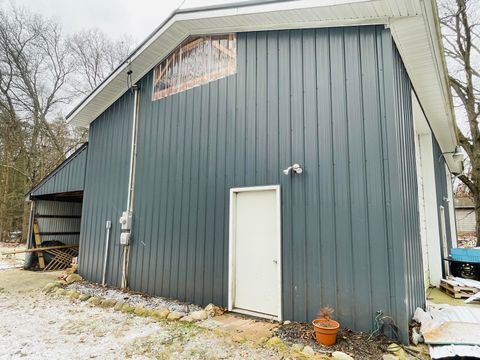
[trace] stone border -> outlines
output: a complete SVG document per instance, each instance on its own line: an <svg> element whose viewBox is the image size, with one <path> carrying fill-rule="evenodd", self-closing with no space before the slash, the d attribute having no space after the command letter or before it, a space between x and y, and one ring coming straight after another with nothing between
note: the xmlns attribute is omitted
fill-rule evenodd
<svg viewBox="0 0 480 360"><path fill-rule="evenodd" d="M207 305L204 309L195 311L188 313L177 311L170 311L167 307L157 308L152 308L141 306L133 306L127 302L119 301L109 298L97 297L75 290L65 290L64 286L83 280L79 274L71 274L64 280L60 280L47 284L42 290L44 293L59 297L63 296L75 301L85 302L92 306L97 306L103 308L111 308L115 311L142 317L148 317L160 321L178 321L192 323L206 320L223 314L225 310L213 304ZM273 348L281 353L293 355L297 358L320 359L354 360L349 355L339 352L334 352L331 357L325 354L316 353L310 346L305 346L301 344L294 344L289 346L280 339L274 335L263 344L267 347Z"/></svg>
<svg viewBox="0 0 480 360"><path fill-rule="evenodd" d="M47 284L42 290L45 294L49 294L57 296L64 296L70 299L88 303L92 306L97 306L103 308L112 308L116 311L128 314L132 314L137 316L153 318L157 320L178 321L191 323L205 320L224 313L223 309L213 304L207 305L204 309L195 311L188 313L177 311L170 311L167 307L157 308L159 309L140 306L133 306L126 301L124 302L108 298L97 297L75 290L65 290L64 286L83 280L79 274L71 274L64 280L60 280Z"/></svg>

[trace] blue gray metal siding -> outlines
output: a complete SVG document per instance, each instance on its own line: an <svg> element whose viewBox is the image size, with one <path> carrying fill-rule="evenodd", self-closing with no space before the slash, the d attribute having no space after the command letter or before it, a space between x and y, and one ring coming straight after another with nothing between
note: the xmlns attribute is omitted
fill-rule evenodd
<svg viewBox="0 0 480 360"><path fill-rule="evenodd" d="M32 197L43 195L69 192L80 191L84 189L85 172L87 153L87 143L68 158L39 183L30 193L31 198Z"/></svg>
<svg viewBox="0 0 480 360"><path fill-rule="evenodd" d="M437 202L438 206L443 206L445 210L446 233L448 248L452 248L452 232L451 228L450 217L455 215L450 214L450 209L448 201L448 186L451 186L451 184L447 183L447 173L445 160L442 154L442 150L440 148L436 139L432 137L433 146L434 162L436 184ZM439 233L442 234L441 222L440 217L440 209L437 209L439 218ZM449 254L443 254L443 247L442 250L442 257L447 257Z"/></svg>
<svg viewBox="0 0 480 360"><path fill-rule="evenodd" d="M105 224L107 220L112 221L111 237L107 269L107 280L109 284L120 286L121 274L121 246L119 245L120 227L118 220L126 206L131 142L131 126L133 106L133 96L129 92L124 95L91 124L89 134L89 149L87 162L85 186L82 211L79 262L80 274L86 278L96 282L101 282L103 264L106 229Z"/></svg>
<svg viewBox="0 0 480 360"><path fill-rule="evenodd" d="M76 202L51 201L41 200L35 200L35 215L41 233L53 233L58 232L62 233L69 232L80 232L80 217L82 210L82 202ZM41 235L41 241L57 240L67 244L79 244L79 234L61 234L59 235ZM46 215L51 215L60 216L56 218L52 217L43 217ZM70 216L62 218L61 216Z"/></svg>
<svg viewBox="0 0 480 360"><path fill-rule="evenodd" d="M129 279L131 289L198 303L227 304L229 189L233 187L280 184L282 191L283 318L304 321L311 320L321 306L332 305L342 325L359 330L372 330L376 310L393 316L405 335L409 313L423 294L415 273L419 254L418 214L410 85L388 30L376 26L242 33L237 35L237 74L157 101L151 102L152 73L147 74L140 83L140 107L134 213ZM81 273L90 279L99 281L104 239L103 223L108 218L116 220L124 206L127 192L129 130L132 97L127 94L92 124L82 226ZM295 162L302 164L305 170L302 175L284 176L281 170ZM109 282L117 285L121 270L116 253ZM112 238L116 248L119 236L115 229Z"/></svg>
<svg viewBox="0 0 480 360"><path fill-rule="evenodd" d="M403 327L407 325L416 307L425 307L425 292L423 276L423 268L419 218L418 181L416 172L415 141L412 107L412 87L407 73L397 50L393 44L393 74L386 71L387 84L390 80L390 76L393 75L394 92L392 107L387 107L387 113L394 111L395 115L395 128L387 126L389 134L387 138L389 152L394 153L396 148L397 156L389 156L389 185L392 221L392 247L393 251L390 256L394 264L394 274L390 274L392 283L395 287L396 317L397 323ZM404 340L407 340L405 332L403 332ZM403 311L402 306L407 307Z"/></svg>

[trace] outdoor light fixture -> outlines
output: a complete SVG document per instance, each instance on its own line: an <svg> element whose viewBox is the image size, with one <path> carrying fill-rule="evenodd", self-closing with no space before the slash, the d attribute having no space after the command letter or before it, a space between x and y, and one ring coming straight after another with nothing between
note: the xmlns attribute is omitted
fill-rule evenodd
<svg viewBox="0 0 480 360"><path fill-rule="evenodd" d="M456 161L463 161L465 157L464 152L463 154L461 147L456 145L455 150L452 155L453 159Z"/></svg>
<svg viewBox="0 0 480 360"><path fill-rule="evenodd" d="M295 173L297 174L301 174L303 171L302 167L298 164L294 164L290 166L287 169L283 170L283 173L288 176L291 170Z"/></svg>
<svg viewBox="0 0 480 360"><path fill-rule="evenodd" d="M445 155L446 154L451 154L454 161L459 162L463 161L465 158L465 156L460 146L456 145L455 150L451 152L445 152L440 155L439 159L440 161L441 157Z"/></svg>

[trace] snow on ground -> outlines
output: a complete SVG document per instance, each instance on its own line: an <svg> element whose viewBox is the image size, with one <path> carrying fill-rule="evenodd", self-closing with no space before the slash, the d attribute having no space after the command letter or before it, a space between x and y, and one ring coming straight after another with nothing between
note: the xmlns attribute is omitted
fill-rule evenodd
<svg viewBox="0 0 480 360"><path fill-rule="evenodd" d="M23 270L6 270L0 272L0 360L13 359L87 359L91 358L106 359L209 359L214 358L227 359L273 359L282 358L275 352L250 343L239 343L227 334L203 328L193 324L178 322L159 322L152 319L116 312L112 309L105 309L91 306L85 302L71 301L64 297L57 297L43 294L38 290L17 292L10 287L2 288L2 277L14 271L26 275ZM8 283L4 281L3 286Z"/></svg>
<svg viewBox="0 0 480 360"><path fill-rule="evenodd" d="M6 243L0 242L0 271L2 270L14 268L23 266L24 258L25 254L24 253L8 255L2 255L3 252L10 252L16 250L21 250L25 248L25 245Z"/></svg>
<svg viewBox="0 0 480 360"><path fill-rule="evenodd" d="M118 302L127 302L133 306L141 306L149 308L167 308L171 311L175 311L183 313L188 313L202 309L200 306L192 304L184 303L171 299L161 297L149 296L143 294L135 293L114 288L105 288L99 285L86 282L77 283L79 282L65 286L67 290L76 290L82 293L97 297L112 299Z"/></svg>

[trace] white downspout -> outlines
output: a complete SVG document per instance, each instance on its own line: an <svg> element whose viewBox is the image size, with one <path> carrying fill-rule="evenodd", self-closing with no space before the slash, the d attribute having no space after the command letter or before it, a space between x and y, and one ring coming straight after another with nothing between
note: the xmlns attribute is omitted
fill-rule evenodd
<svg viewBox="0 0 480 360"><path fill-rule="evenodd" d="M138 92L138 85L133 85L132 87L134 94L133 124L132 127L132 142L130 158L129 182L128 186L127 207L127 211L133 211L133 201L134 194L135 174L136 166L137 144L138 118L138 106L139 108L138 99L139 101Z"/></svg>
<svg viewBox="0 0 480 360"><path fill-rule="evenodd" d="M127 288L128 284L129 253L131 230L131 221L133 210L135 179L137 148L138 117L139 102L138 86L133 84L131 88L133 90L134 96L133 121L132 122L132 143L130 157L130 163L129 176L126 215L125 222L123 222L121 218L122 227L128 234L126 241L123 241L121 236L121 243L123 246L123 259L122 264L123 264L121 284L121 288ZM121 216L123 218L125 214Z"/></svg>

